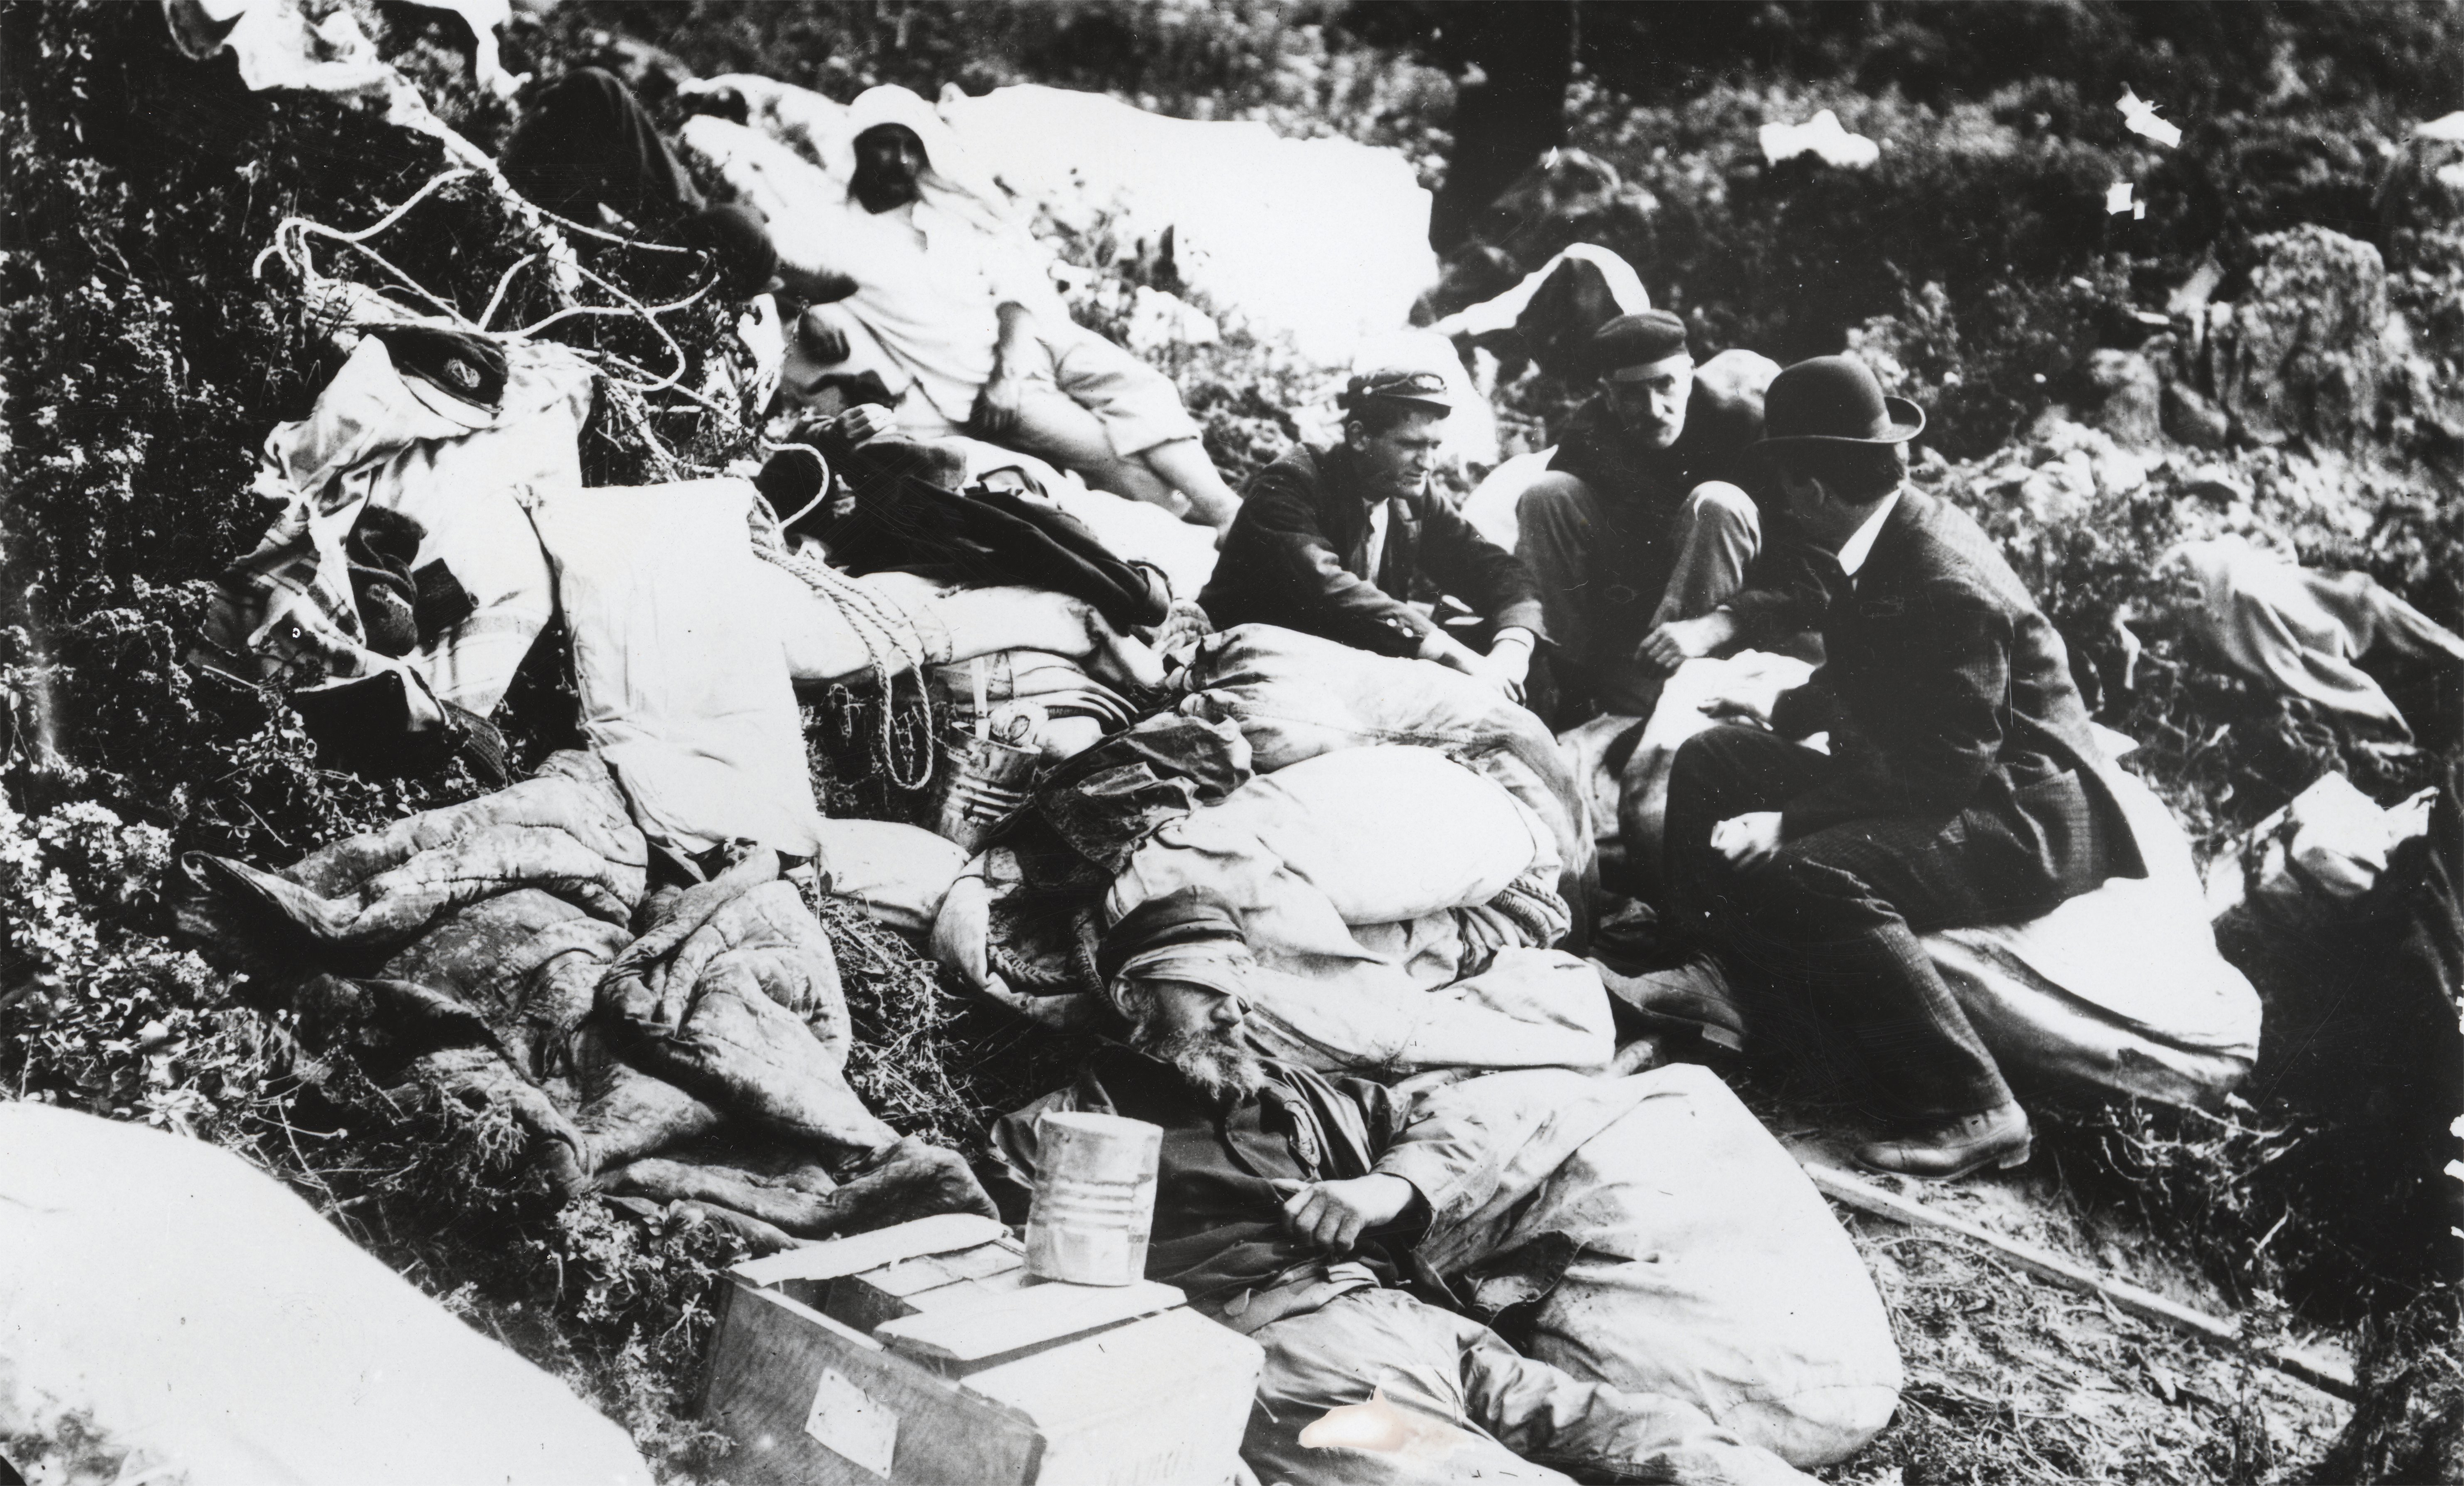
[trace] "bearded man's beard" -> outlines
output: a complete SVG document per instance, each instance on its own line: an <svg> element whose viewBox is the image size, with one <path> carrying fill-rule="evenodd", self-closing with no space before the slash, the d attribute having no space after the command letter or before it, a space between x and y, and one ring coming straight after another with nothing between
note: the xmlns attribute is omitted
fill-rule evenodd
<svg viewBox="0 0 2464 1486"><path fill-rule="evenodd" d="M885 170L860 164L850 179L850 190L862 207L876 214L920 200L920 181L914 176L899 170Z"/></svg>
<svg viewBox="0 0 2464 1486"><path fill-rule="evenodd" d="M1236 1040L1202 1033L1177 1033L1155 1039L1141 1035L1135 1042L1141 1051L1172 1067L1194 1095L1219 1110L1229 1110L1258 1093L1265 1083L1265 1071L1257 1056Z"/></svg>

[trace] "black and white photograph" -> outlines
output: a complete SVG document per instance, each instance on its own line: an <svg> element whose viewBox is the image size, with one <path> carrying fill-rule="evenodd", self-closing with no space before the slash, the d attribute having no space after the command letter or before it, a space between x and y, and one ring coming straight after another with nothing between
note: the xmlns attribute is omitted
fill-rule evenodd
<svg viewBox="0 0 2464 1486"><path fill-rule="evenodd" d="M2464 0L0 0L0 1486L2129 1486L2464 1483Z"/></svg>

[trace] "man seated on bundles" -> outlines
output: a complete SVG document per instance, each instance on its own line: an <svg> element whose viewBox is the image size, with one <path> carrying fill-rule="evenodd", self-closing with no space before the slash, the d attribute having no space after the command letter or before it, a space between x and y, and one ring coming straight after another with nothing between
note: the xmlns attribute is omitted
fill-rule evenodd
<svg viewBox="0 0 2464 1486"><path fill-rule="evenodd" d="M1342 442L1322 448L1301 445L1253 476L1199 602L1218 628L1267 623L1388 656L1425 658L1486 682L1520 701L1534 647L1544 633L1541 597L1529 567L1486 539L1429 485L1442 437L1438 425L1453 411L1443 376L1430 370L1397 365L1352 377L1340 401L1345 418ZM1443 595L1469 604L1490 633L1485 653L1457 639L1411 600Z"/></svg>
<svg viewBox="0 0 2464 1486"><path fill-rule="evenodd" d="M1797 363L1770 384L1762 444L1794 518L1843 577L1822 621L1826 664L1765 712L1750 700L1713 701L1705 709L1757 724L1719 727L1685 742L1672 765L1665 844L1672 921L1773 998L1773 1011L1802 1013L1816 1043L1838 1054L1905 1134L1864 1146L1859 1159L1880 1169L1941 1180L2026 1161L2033 1146L2029 1119L1916 937L1926 929L2031 919L2115 876L2143 877L2145 870L2056 631L1971 517L1906 485L1906 443L1924 428L1924 412L1906 399L1886 398L1863 362L1838 355ZM1827 754L1791 741L1827 732Z"/></svg>
<svg viewBox="0 0 2464 1486"><path fill-rule="evenodd" d="M1074 323L1054 295L1033 243L1011 224L993 184L974 184L954 137L924 100L905 88L886 84L864 92L849 107L853 170L846 202L815 204L830 213L829 261L800 286L821 302L799 317L789 383L824 374L868 340L898 380L897 420L901 430L916 438L966 433L1032 453L1078 472L1098 489L1169 508L1194 523L1224 529L1237 506L1169 379L1100 336Z"/></svg>
<svg viewBox="0 0 2464 1486"><path fill-rule="evenodd" d="M1712 653L1742 638L1749 605L1731 605L1766 544L1762 514L1749 487L1761 483L1750 452L1762 424L1759 403L1749 388L1699 376L1682 319L1655 308L1616 317L1601 326L1589 344L1601 389L1573 415L1550 466L1520 498L1518 553L1539 582L1551 647L1546 664L1555 695L1542 700L1552 728L1570 727L1595 712L1648 718L1667 674L1685 660ZM1756 582L1805 589L1805 576L1789 570ZM1737 361L1770 363L1733 352L1712 364Z"/></svg>
<svg viewBox="0 0 2464 1486"><path fill-rule="evenodd" d="M1368 1482L1606 1479L1718 1483L1806 1483L1786 1458L1822 1464L1859 1449L1890 1415L1900 1378L1887 1321L1854 1251L1787 1154L1706 1070L1683 1066L1617 1081L1559 1070L1492 1075L1450 1085L1419 1104L1367 1080L1335 1080L1254 1053L1243 1043L1245 957L1232 912L1191 888L1141 906L1105 936L1099 963L1126 1038L1096 1052L1073 1084L996 1123L990 1181L1008 1216L1023 1216L1038 1170L1040 1115L1073 1110L1118 1114L1163 1127L1147 1278L1181 1288L1195 1308L1261 1343L1266 1360L1242 1454L1260 1480ZM1415 1269L1461 1277L1460 1263L1487 1257L1468 1235L1517 1244L1513 1213L1589 1213L1621 1230L1660 1225L1631 1276L1586 1289L1573 1271L1555 1281L1582 1292L1563 1313L1539 1300L1535 1330L1571 1348L1565 1367L1517 1350L1493 1329L1398 1287ZM1762 1338L1810 1333L1781 1345L1821 1375L1775 1381ZM1538 1252L1581 1248L1604 1270L1618 1257L1559 1235ZM1716 1368L1685 1365L1697 1344L1720 1353ZM1384 1428L1382 1441L1345 1433L1345 1423ZM1690 1161L1700 1182L1658 1176Z"/></svg>

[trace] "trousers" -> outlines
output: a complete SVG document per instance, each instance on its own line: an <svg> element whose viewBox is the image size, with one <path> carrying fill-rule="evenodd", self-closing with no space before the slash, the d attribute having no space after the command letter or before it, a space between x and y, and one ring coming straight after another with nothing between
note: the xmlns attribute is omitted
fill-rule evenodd
<svg viewBox="0 0 2464 1486"><path fill-rule="evenodd" d="M1742 488L1724 482L1705 482L1689 492L1663 528L1639 502L1619 502L1573 475L1551 470L1526 490L1518 505L1518 554L1537 578L1552 645L1550 660L1570 715L1551 718L1552 727L1572 726L1581 701L1617 715L1649 717L1665 677L1635 660L1637 646L1658 624L1706 615L1738 591L1763 542L1759 511Z"/></svg>
<svg viewBox="0 0 2464 1486"><path fill-rule="evenodd" d="M2011 1099L2004 1078L1916 936L1930 929L2033 918L2059 905L2066 892L2050 868L1989 810L1972 807L1947 821L1885 817L1848 821L1790 841L1757 864L1734 867L1708 845L1714 825L1738 815L1778 808L1821 781L1836 765L1830 756L1762 730L1724 725L1687 740L1675 757L1668 793L1664 870L1672 920L1678 931L1714 948L1771 999L1783 1019L1801 1019L1795 1042L1895 1116L1928 1121L1982 1112Z"/></svg>
<svg viewBox="0 0 2464 1486"><path fill-rule="evenodd" d="M1267 1355L1242 1453L1261 1480L1371 1486L1449 1482L1571 1482L1557 1465L1596 1477L1722 1486L1799 1486L1811 1480L1765 1450L1746 1444L1688 1402L1590 1383L1516 1352L1491 1329L1398 1290L1363 1289L1343 1295L1319 1309L1273 1322L1253 1333ZM1397 1450L1301 1445L1302 1431L1333 1410L1370 1403L1375 1390L1401 1411L1406 1424Z"/></svg>
<svg viewBox="0 0 2464 1486"><path fill-rule="evenodd" d="M705 200L629 89L615 76L598 68L581 68L557 80L532 102L507 142L499 162L509 183L523 196L550 212L592 227L599 224L595 207L602 205L646 230L656 232L703 208Z"/></svg>

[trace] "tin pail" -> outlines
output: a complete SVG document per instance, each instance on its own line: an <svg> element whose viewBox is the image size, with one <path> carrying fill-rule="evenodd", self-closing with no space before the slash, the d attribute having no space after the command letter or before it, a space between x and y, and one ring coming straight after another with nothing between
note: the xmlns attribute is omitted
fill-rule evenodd
<svg viewBox="0 0 2464 1486"><path fill-rule="evenodd" d="M1143 1278L1156 1191L1161 1127L1146 1122L1097 1113L1052 1112L1038 1120L1038 1174L1025 1233L1025 1269L1032 1277L1092 1285L1128 1285Z"/></svg>
<svg viewBox="0 0 2464 1486"><path fill-rule="evenodd" d="M1042 755L1037 748L1021 748L996 739L954 732L945 739L945 762L934 795L934 830L973 856L994 825L1023 805L1030 793L1033 773Z"/></svg>

